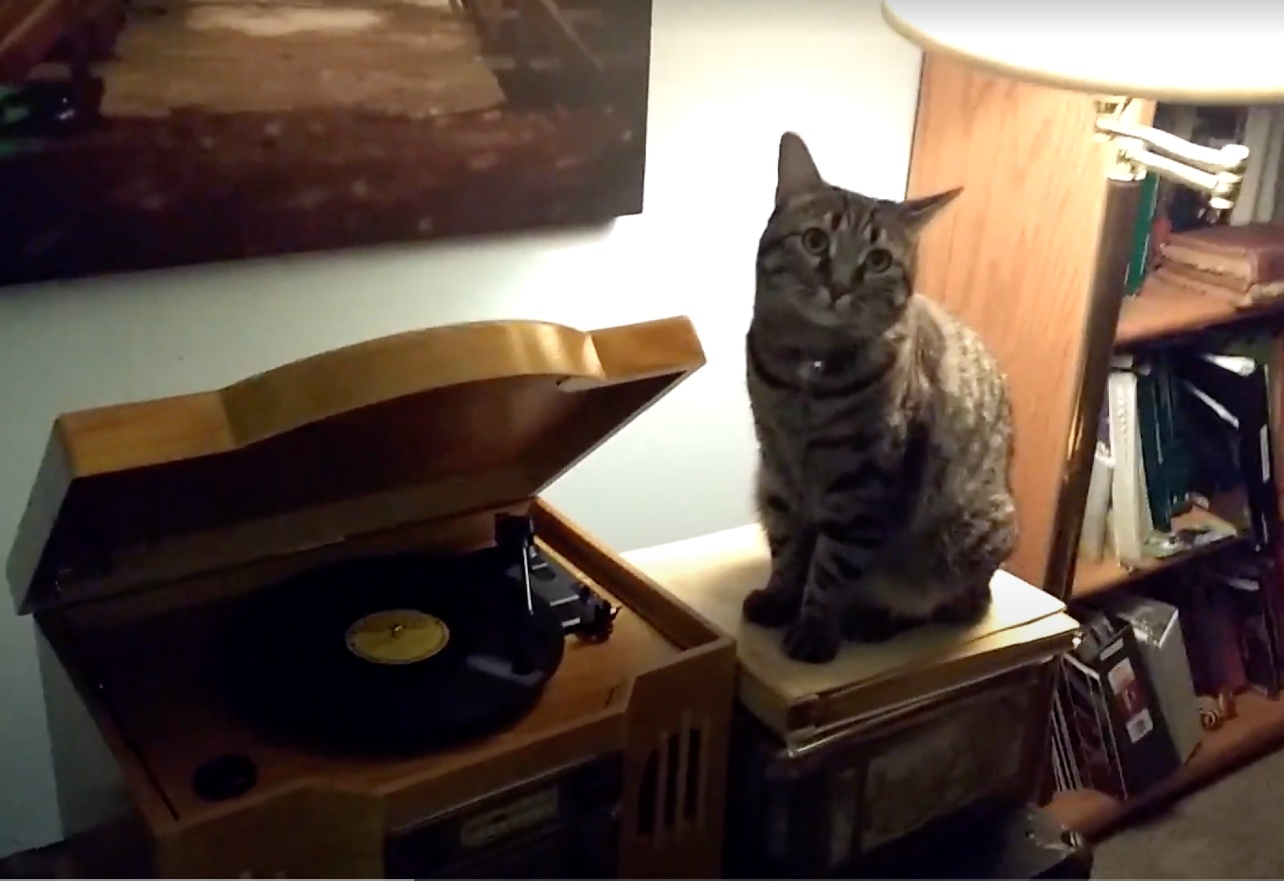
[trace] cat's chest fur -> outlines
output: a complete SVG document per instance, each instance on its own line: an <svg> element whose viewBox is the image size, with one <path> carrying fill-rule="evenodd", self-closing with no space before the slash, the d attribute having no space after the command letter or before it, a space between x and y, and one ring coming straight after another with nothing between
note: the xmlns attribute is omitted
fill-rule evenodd
<svg viewBox="0 0 1284 881"><path fill-rule="evenodd" d="M903 339L866 346L828 342L824 345L788 342L778 345L769 341L774 329L761 327L757 347L768 362L765 366L776 381L751 378L749 392L755 416L784 428L794 441L821 441L836 431L849 434L855 423L865 424L860 436L864 441L888 440L898 432L900 412L910 405L907 383L912 381L912 346ZM884 431L869 421L870 417L880 417Z"/></svg>
<svg viewBox="0 0 1284 881"><path fill-rule="evenodd" d="M875 374L873 378L864 378L837 358L829 359L802 355L790 370L796 384L792 389L778 390L769 406L781 418L794 454L812 459L847 458L856 446L872 455L892 453L904 442L906 420L910 413L911 402L907 400L901 375L902 366L892 358L893 363L868 367L863 372Z"/></svg>
<svg viewBox="0 0 1284 881"><path fill-rule="evenodd" d="M820 356L804 353L778 355L778 374L789 382L778 387L759 385L751 395L761 442L777 469L789 475L797 503L809 520L822 517L827 500L834 501L825 491L835 476L867 462L882 472L895 471L902 464L911 421L916 413L914 396L907 394L903 364L895 353L887 353L866 363L853 363L850 356Z"/></svg>

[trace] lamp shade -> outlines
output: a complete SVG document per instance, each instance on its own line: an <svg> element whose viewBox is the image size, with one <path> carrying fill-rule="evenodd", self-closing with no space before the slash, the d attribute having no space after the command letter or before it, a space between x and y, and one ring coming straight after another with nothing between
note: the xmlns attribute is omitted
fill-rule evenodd
<svg viewBox="0 0 1284 881"><path fill-rule="evenodd" d="M1284 101L1284 43L1284 6L1267 0L1218 0L1208 3L1149 0L1083 0L1076 2L1026 0L882 0L883 17L894 30L929 52L947 55L1008 77L1071 90L1190 104L1258 104Z"/></svg>

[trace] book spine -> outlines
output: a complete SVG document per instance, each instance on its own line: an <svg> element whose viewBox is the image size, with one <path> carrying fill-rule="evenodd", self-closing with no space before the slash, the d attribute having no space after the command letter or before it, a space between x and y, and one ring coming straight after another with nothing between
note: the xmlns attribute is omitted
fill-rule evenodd
<svg viewBox="0 0 1284 881"><path fill-rule="evenodd" d="M1120 562L1126 565L1136 565L1144 562L1144 544L1151 528L1149 507L1146 497L1137 408L1137 376L1129 370L1115 369L1109 377L1107 394L1110 410L1110 446L1114 462L1111 496L1113 509L1112 522L1116 554Z"/></svg>
<svg viewBox="0 0 1284 881"><path fill-rule="evenodd" d="M1159 181L1158 175L1150 173L1143 179L1140 206L1134 227L1130 257L1125 280L1125 290L1127 295L1132 296L1139 292L1149 268L1152 230L1158 205Z"/></svg>
<svg viewBox="0 0 1284 881"><path fill-rule="evenodd" d="M1171 531L1171 493L1164 464L1163 438L1159 381L1155 365L1148 363L1139 372L1137 380L1137 418L1145 481L1146 497L1153 528L1165 534Z"/></svg>

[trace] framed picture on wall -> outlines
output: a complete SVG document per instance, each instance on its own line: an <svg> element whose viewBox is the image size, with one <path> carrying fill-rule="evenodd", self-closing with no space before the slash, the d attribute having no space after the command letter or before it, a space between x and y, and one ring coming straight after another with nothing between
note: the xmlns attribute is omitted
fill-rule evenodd
<svg viewBox="0 0 1284 881"><path fill-rule="evenodd" d="M0 285L363 246L597 223L642 211L652 0L1 0L0 22Z"/></svg>

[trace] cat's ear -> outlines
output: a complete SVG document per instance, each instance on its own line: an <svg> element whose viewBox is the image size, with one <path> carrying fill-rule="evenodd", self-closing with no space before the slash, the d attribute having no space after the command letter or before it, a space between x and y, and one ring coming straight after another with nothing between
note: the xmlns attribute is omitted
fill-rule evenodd
<svg viewBox="0 0 1284 881"><path fill-rule="evenodd" d="M776 190L776 205L781 204L789 199L821 188L824 184L814 161L806 145L800 136L792 132L786 132L780 139L778 159L778 180Z"/></svg>
<svg viewBox="0 0 1284 881"><path fill-rule="evenodd" d="M899 213L903 223L916 233L921 232L937 214L955 199L963 191L961 187L932 195L902 202L899 209Z"/></svg>

